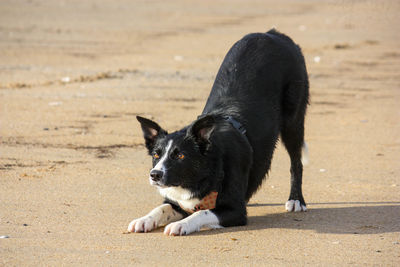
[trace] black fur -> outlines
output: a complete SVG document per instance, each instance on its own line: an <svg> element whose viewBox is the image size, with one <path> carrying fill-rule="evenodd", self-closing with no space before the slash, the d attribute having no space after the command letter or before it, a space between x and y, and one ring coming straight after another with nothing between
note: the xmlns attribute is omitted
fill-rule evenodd
<svg viewBox="0 0 400 267"><path fill-rule="evenodd" d="M190 190L194 197L202 198L211 191L219 191L216 208L212 210L217 216L222 226L246 225L246 203L259 187L270 168L271 161L279 134L290 156L291 162L291 189L289 200L299 200L305 206L301 188L302 174L301 152L304 140L304 120L309 96L307 71L301 50L289 37L274 30L264 33L255 33L247 35L233 45L223 61L202 114L195 122L179 131L169 134L153 121L138 117L142 127L149 152L159 158L152 158L154 167L164 152L169 140L173 140L168 161L166 161L168 171L159 183L164 186L180 186ZM245 137L224 118L230 116L243 125L246 130ZM180 212L185 213L173 201L166 199ZM179 153L184 153L185 159L178 159Z"/></svg>

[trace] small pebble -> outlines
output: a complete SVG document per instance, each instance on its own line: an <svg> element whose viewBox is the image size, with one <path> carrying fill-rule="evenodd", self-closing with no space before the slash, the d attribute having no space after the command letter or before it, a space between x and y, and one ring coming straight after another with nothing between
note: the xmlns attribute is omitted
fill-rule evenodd
<svg viewBox="0 0 400 267"><path fill-rule="evenodd" d="M2 235L1 237L0 235L0 239L5 239L10 237L6 235Z"/></svg>
<svg viewBox="0 0 400 267"><path fill-rule="evenodd" d="M70 77L64 77L62 79L61 77L61 81L64 83L67 83L71 81Z"/></svg>
<svg viewBox="0 0 400 267"><path fill-rule="evenodd" d="M177 55L175 55L174 58L175 61L182 61L183 60L183 56Z"/></svg>
<svg viewBox="0 0 400 267"><path fill-rule="evenodd" d="M23 226L28 226L28 224L24 223Z"/></svg>
<svg viewBox="0 0 400 267"><path fill-rule="evenodd" d="M58 106L62 104L62 102L49 102L48 105L51 106Z"/></svg>
<svg viewBox="0 0 400 267"><path fill-rule="evenodd" d="M315 63L319 63L321 61L321 57L319 56L315 56L313 59Z"/></svg>
<svg viewBox="0 0 400 267"><path fill-rule="evenodd" d="M304 25L299 25L298 29L301 31L304 31L308 28Z"/></svg>
<svg viewBox="0 0 400 267"><path fill-rule="evenodd" d="M326 169L321 169L318 171L322 172L326 172Z"/></svg>

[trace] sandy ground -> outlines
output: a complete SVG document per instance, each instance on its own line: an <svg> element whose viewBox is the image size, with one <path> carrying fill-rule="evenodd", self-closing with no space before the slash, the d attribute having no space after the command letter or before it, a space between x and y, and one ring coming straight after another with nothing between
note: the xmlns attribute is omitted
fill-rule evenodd
<svg viewBox="0 0 400 267"><path fill-rule="evenodd" d="M318 265L322 266L365 265L399 266L400 260L400 42L400 5L397 1L315 1L99 1L1 0L0 9L0 235L9 237L0 240L0 265L87 266L109 265L200 266ZM166 237L161 230L146 234L123 234L131 220L146 213L161 202L161 198L147 182L151 162L144 148L140 128L134 117L139 114L156 120L167 129L176 130L195 119L202 109L222 59L233 43L249 32L264 32L273 26L293 38L303 49L310 74L311 100L306 125L306 137L310 150L310 164L305 167L303 189L309 212L291 215L283 210L289 191L289 159L282 146L278 144L269 178L248 205L249 222L247 226L200 232L186 237Z"/></svg>

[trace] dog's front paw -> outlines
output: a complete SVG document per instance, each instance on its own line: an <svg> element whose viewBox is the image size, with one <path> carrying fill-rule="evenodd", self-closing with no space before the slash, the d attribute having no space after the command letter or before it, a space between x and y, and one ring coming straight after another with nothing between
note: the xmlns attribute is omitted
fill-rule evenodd
<svg viewBox="0 0 400 267"><path fill-rule="evenodd" d="M129 224L127 232L133 232L137 233L142 232L149 232L154 229L157 228L157 223L153 216L145 216L134 220Z"/></svg>
<svg viewBox="0 0 400 267"><path fill-rule="evenodd" d="M164 233L165 235L176 236L188 235L189 234L196 231L196 229L191 229L190 225L186 222L179 221L170 224L165 227Z"/></svg>
<svg viewBox="0 0 400 267"><path fill-rule="evenodd" d="M306 211L307 209L306 205L301 203L299 200L288 200L285 205L287 211L290 212L297 212Z"/></svg>

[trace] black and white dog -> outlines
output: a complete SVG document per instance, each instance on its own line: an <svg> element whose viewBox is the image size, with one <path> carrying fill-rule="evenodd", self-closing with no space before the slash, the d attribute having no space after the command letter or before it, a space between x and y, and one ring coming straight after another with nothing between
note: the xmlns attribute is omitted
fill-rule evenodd
<svg viewBox="0 0 400 267"><path fill-rule="evenodd" d="M203 227L215 228L244 225L247 221L246 212L246 203L260 186L270 168L271 161L279 134L290 156L291 162L291 189L289 199L286 204L287 211L306 211L306 205L302 193L302 149L305 145L304 140L304 122L309 93L308 77L304 59L300 48L289 37L274 30L264 33L255 33L246 35L233 46L226 56L220 68L203 112L192 124L178 131L169 134L156 123L141 117L137 117L143 130L146 146L153 159L153 167L150 173L150 184L155 186L165 198L164 204L156 208L145 216L131 222L128 227L128 232L148 232L162 225L166 225L164 235L186 235L199 230Z"/></svg>

